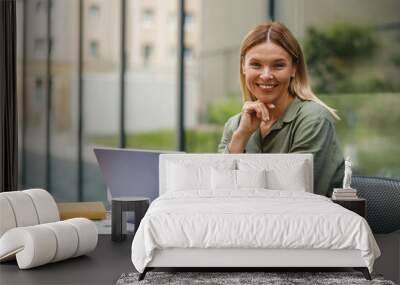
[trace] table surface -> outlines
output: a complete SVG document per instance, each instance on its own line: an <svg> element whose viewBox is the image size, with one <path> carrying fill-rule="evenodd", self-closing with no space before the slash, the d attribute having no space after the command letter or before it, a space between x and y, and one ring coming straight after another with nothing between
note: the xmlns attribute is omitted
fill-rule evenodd
<svg viewBox="0 0 400 285"><path fill-rule="evenodd" d="M146 197L131 196L129 197L120 197L112 198L112 201L120 201L124 202L125 201L129 202L130 201L147 201L151 199Z"/></svg>
<svg viewBox="0 0 400 285"><path fill-rule="evenodd" d="M351 198L346 198L348 199L344 198L334 199L332 197L332 201L366 201L366 199L362 198L355 198L357 199Z"/></svg>

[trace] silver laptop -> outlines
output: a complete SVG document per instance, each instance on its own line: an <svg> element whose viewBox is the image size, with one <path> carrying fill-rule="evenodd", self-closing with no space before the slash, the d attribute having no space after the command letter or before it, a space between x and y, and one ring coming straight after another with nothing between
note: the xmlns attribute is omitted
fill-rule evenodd
<svg viewBox="0 0 400 285"><path fill-rule="evenodd" d="M100 167L105 182L109 189L112 198L118 197L135 196L148 197L152 201L159 196L159 155L162 153L180 153L176 151L148 150L138 149L106 148L94 148L94 152Z"/></svg>

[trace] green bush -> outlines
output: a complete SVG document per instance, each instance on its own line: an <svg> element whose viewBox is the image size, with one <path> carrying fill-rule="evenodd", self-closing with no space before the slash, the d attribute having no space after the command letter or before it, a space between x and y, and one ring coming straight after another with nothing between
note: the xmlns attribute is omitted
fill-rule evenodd
<svg viewBox="0 0 400 285"><path fill-rule="evenodd" d="M370 175L381 175L395 177L400 177L400 149L398 146L400 142L400 134L398 130L400 123L400 93L371 93L369 94L332 94L319 96L322 100L330 106L338 110L341 120L336 122L336 130L340 143L345 151L350 149L354 159L356 159L355 170L355 174Z"/></svg>
<svg viewBox="0 0 400 285"><path fill-rule="evenodd" d="M173 130L160 130L158 131L146 132L134 134L127 134L127 148L133 148L165 150L175 150L177 145L176 141L177 133ZM186 140L186 146L187 152L213 153L217 152L217 147L222 135L223 127L213 127L202 129L187 129L185 134ZM118 135L111 135L109 136L93 136L88 139L90 144L114 147L118 145Z"/></svg>
<svg viewBox="0 0 400 285"><path fill-rule="evenodd" d="M188 130L186 133L187 152L194 153L216 153L218 145L222 136L223 127L216 128L211 128L208 130Z"/></svg>
<svg viewBox="0 0 400 285"><path fill-rule="evenodd" d="M393 55L391 59L393 63L396 67L400 68L400 53Z"/></svg>
<svg viewBox="0 0 400 285"><path fill-rule="evenodd" d="M229 96L216 100L208 105L208 123L220 125L224 125L227 120L232 116L240 112L242 107L242 102L241 98L239 94L235 95L237 94Z"/></svg>
<svg viewBox="0 0 400 285"><path fill-rule="evenodd" d="M314 89L319 93L329 93L352 92L357 90L352 81L352 74L356 65L361 62L367 59L372 60L376 53L378 46L378 41L375 39L372 28L355 26L351 24L343 23L338 23L327 29L322 29L314 27L308 28L305 39L304 46L308 67L312 76L315 81Z"/></svg>

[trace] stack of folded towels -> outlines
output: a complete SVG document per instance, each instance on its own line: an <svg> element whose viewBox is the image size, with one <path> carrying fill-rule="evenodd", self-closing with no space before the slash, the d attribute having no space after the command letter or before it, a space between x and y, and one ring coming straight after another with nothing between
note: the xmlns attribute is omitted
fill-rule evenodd
<svg viewBox="0 0 400 285"><path fill-rule="evenodd" d="M357 190L352 188L345 189L341 188L334 188L332 196L332 199L340 200L351 199L358 199L357 192Z"/></svg>

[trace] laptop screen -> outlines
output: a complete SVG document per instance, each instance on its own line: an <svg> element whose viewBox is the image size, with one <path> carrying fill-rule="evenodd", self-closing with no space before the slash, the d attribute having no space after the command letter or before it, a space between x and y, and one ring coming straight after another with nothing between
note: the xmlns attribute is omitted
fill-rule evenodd
<svg viewBox="0 0 400 285"><path fill-rule="evenodd" d="M105 182L109 189L112 198L133 196L148 197L152 201L159 196L159 155L162 153L180 153L176 151L166 151L150 150L132 149L110 148L95 148L94 151L102 173Z"/></svg>

